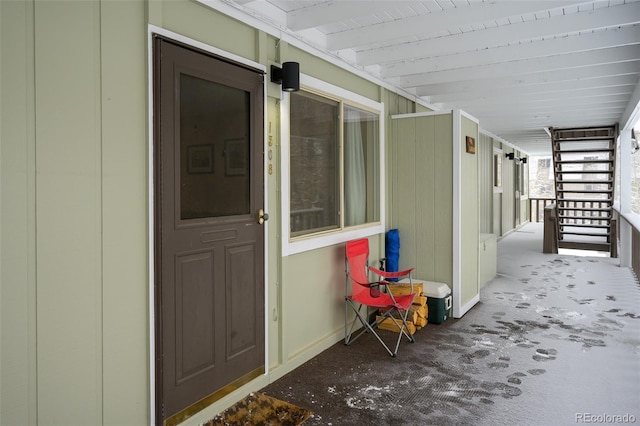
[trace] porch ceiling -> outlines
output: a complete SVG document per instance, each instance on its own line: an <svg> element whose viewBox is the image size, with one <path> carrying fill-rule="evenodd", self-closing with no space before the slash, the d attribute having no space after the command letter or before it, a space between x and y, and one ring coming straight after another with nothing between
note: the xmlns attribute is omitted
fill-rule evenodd
<svg viewBox="0 0 640 426"><path fill-rule="evenodd" d="M508 141L530 154L550 153L550 142L544 127L597 126L619 122L622 126L634 112L639 96L638 82L640 70L640 0L583 1L541 0L534 1L450 0L396 1L358 0L200 0L204 3L218 2L256 19L332 58L419 99L437 109L461 108L479 119L482 128Z"/></svg>

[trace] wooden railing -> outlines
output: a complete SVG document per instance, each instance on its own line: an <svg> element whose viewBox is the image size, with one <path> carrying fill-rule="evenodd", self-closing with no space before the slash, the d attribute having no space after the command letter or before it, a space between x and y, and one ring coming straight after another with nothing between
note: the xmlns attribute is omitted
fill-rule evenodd
<svg viewBox="0 0 640 426"><path fill-rule="evenodd" d="M573 224L578 225L583 224L587 226L590 225L595 225L608 224L611 218L611 201L605 200L600 201L590 200L579 200L574 201L559 201L561 207L563 207L563 214L569 216L573 216L562 221L566 224Z"/></svg>
<svg viewBox="0 0 640 426"><path fill-rule="evenodd" d="M544 230L543 253L557 253L558 248L563 248L585 250L609 251L612 258L618 257L617 242L617 220L611 216L610 200L577 200L567 201L558 201L561 206L557 206L555 202L547 204L543 210L544 214ZM606 241L596 239L603 237ZM567 234L570 238L566 241Z"/></svg>
<svg viewBox="0 0 640 426"><path fill-rule="evenodd" d="M539 222L543 221L544 217L544 209L547 205L555 203L555 198L535 198L529 197L529 208L530 216L529 220L532 222Z"/></svg>
<svg viewBox="0 0 640 426"><path fill-rule="evenodd" d="M324 209L316 207L294 210L290 211L290 226L291 232L314 229L319 228L321 221L321 217L324 211Z"/></svg>

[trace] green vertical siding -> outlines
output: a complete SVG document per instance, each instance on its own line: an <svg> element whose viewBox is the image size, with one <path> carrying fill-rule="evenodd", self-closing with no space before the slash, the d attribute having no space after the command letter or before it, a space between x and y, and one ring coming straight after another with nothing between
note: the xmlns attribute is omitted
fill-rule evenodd
<svg viewBox="0 0 640 426"><path fill-rule="evenodd" d="M143 308L147 305L148 294L147 254L147 174L146 53L146 39L139 30L145 26L145 6L143 1L107 1L101 4L100 37L101 42L100 95L102 152L101 156L102 204L102 265L103 425L120 425L146 421L149 412L148 320L148 310Z"/></svg>
<svg viewBox="0 0 640 426"><path fill-rule="evenodd" d="M460 164L461 192L461 204L460 208L461 222L461 246L460 250L461 262L461 291L460 298L461 306L465 305L478 295L478 268L479 226L478 161L478 149L475 154L466 153L466 136L471 136L478 142L478 124L462 115L460 141L453 141L461 145L461 160Z"/></svg>
<svg viewBox="0 0 640 426"><path fill-rule="evenodd" d="M0 1L0 207L1 340L0 367L0 424L148 424L151 418L150 335L155 332L149 322L149 240L148 140L148 100L147 37L148 23L268 66L281 59L301 61L302 72L385 104L387 116L387 228L398 225L408 242L414 260L420 264L421 277L451 284L452 242L452 115L434 117L413 127L413 135L420 135L419 143L409 141L405 135L392 136L390 115L417 111L416 103L241 23L194 1L124 1L61 2ZM344 246L338 245L281 259L280 198L279 129L280 89L268 82L267 116L273 138L273 173L267 176L268 209L272 218L268 227L268 352L272 377L277 378L341 338L344 315ZM372 261L384 256L384 236L370 237ZM406 234L407 224L419 226L420 234ZM215 413L230 402L229 398L209 409Z"/></svg>
<svg viewBox="0 0 640 426"><path fill-rule="evenodd" d="M2 331L0 424L145 424L149 420L146 156L147 151L145 7L143 2L23 2L2 2L1 96L2 202L2 258Z"/></svg>
<svg viewBox="0 0 640 426"><path fill-rule="evenodd" d="M515 176L514 160L510 160L504 156L504 154L513 153L513 149L505 145L503 148L503 166L502 181L503 191L501 200L502 204L502 236L515 228Z"/></svg>
<svg viewBox="0 0 640 426"><path fill-rule="evenodd" d="M392 121L393 133L391 141L394 161L390 184L390 196L393 200L391 228L399 228L401 244L400 268L415 267L414 277L421 279L442 282L452 285L452 218L453 214L452 183L453 170L452 145L452 114L434 116L399 118Z"/></svg>
<svg viewBox="0 0 640 426"><path fill-rule="evenodd" d="M478 164L479 202L480 228L481 233L493 233L493 142L491 137L481 133L477 145Z"/></svg>
<svg viewBox="0 0 640 426"><path fill-rule="evenodd" d="M0 277L0 425L24 425L37 423L36 334L36 313L35 176L34 48L33 4L29 2L10 2L2 1L0 7Z"/></svg>
<svg viewBox="0 0 640 426"><path fill-rule="evenodd" d="M434 177L434 207L436 220L434 224L434 236L433 241L434 253L433 281L446 283L451 287L453 279L453 273L452 269L453 259L453 167L453 146L451 142L453 138L453 114L438 115L435 120L435 139L436 143L435 154L433 161ZM431 277L430 273L427 278Z"/></svg>
<svg viewBox="0 0 640 426"><path fill-rule="evenodd" d="M102 291L102 269L101 224L102 216L100 82L100 26L99 3L42 2L35 5L35 42L36 131L37 267L37 310L38 418L48 424L62 424L68 422L67 404L72 400L77 408L74 412L75 422L86 424L100 423L102 418ZM64 391L59 388L65 382Z"/></svg>

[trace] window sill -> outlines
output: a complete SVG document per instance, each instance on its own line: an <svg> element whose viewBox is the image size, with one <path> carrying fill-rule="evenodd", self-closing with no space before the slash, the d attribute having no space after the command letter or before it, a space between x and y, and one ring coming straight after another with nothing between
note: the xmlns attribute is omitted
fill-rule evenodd
<svg viewBox="0 0 640 426"><path fill-rule="evenodd" d="M351 240L368 237L375 235L381 234L385 232L384 225L380 224L343 231L330 233L323 235L316 235L305 237L299 237L294 240L287 241L283 241L282 256L287 256L314 250L345 243Z"/></svg>

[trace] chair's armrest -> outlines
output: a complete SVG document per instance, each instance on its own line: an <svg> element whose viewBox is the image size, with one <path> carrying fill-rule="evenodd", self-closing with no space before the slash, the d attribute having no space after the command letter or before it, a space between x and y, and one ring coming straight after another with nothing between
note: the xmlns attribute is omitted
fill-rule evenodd
<svg viewBox="0 0 640 426"><path fill-rule="evenodd" d="M349 274L349 278L350 277L352 282L358 285L369 289L371 297L379 297L381 293L380 288L380 286L384 286L388 284L387 283L383 281L371 282L366 283L362 283L356 280Z"/></svg>
<svg viewBox="0 0 640 426"><path fill-rule="evenodd" d="M369 266L368 269L373 273L377 274L385 279L394 278L398 278L402 277L409 276L409 283L411 287L411 292L413 295L414 289L413 281L411 278L411 274L414 268L407 269L402 271L394 272L383 271L373 267ZM388 287L390 284L394 284L396 283L391 283L383 280L380 284ZM396 303L395 298L391 292L388 292L390 296L394 303Z"/></svg>
<svg viewBox="0 0 640 426"><path fill-rule="evenodd" d="M382 271L376 268L370 266L369 269L372 272L384 278L397 278L406 276L410 275L414 268L411 268L403 271L393 272L386 271Z"/></svg>
<svg viewBox="0 0 640 426"><path fill-rule="evenodd" d="M362 283L356 280L350 275L348 276L351 278L352 282L364 287L373 287L381 285L385 285L385 282L383 281L377 281L365 283Z"/></svg>

